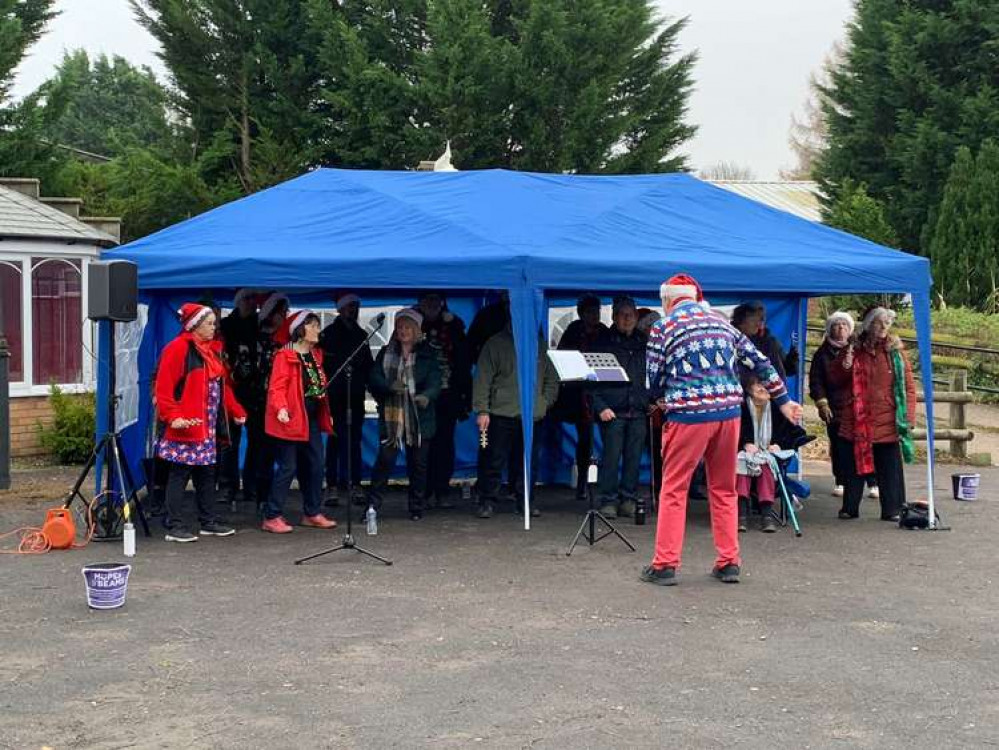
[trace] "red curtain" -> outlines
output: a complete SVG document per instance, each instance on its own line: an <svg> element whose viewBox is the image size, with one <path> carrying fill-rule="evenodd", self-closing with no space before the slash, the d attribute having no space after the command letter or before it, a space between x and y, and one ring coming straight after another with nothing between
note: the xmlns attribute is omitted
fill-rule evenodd
<svg viewBox="0 0 999 750"><path fill-rule="evenodd" d="M32 325L33 381L35 385L82 383L82 284L79 260L63 260L34 258L32 262Z"/></svg>
<svg viewBox="0 0 999 750"><path fill-rule="evenodd" d="M23 363L22 308L22 276L18 269L23 264L0 261L0 327L7 341L11 356L9 360L9 378L11 382L19 382L24 380Z"/></svg>

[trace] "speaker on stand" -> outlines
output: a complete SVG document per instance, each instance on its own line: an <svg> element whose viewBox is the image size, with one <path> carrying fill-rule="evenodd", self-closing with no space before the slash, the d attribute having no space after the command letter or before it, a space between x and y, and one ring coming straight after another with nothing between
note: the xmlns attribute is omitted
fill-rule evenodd
<svg viewBox="0 0 999 750"><path fill-rule="evenodd" d="M148 522L138 497L135 483L122 449L120 435L116 429L115 418L118 399L116 383L115 322L131 322L138 318L137 264L126 261L92 262L88 268L88 317L94 321L107 321L110 328L110 337L105 430L64 503L64 508L70 508L76 500L83 504L83 515L92 527L94 541L120 539L122 533L125 505L130 503L140 519L146 536L150 536ZM99 457L103 459L105 489L93 504L84 497L80 490Z"/></svg>

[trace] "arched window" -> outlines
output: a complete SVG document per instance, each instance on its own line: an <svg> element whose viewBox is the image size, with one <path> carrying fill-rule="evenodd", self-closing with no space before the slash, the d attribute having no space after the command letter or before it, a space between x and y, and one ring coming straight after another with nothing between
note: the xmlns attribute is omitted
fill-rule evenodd
<svg viewBox="0 0 999 750"><path fill-rule="evenodd" d="M82 281L81 264L79 259L33 258L31 282L32 294L32 327L33 382L37 385L46 385L50 383L69 384L82 382Z"/></svg>
<svg viewBox="0 0 999 750"><path fill-rule="evenodd" d="M22 311L22 264L18 262L0 261L0 329L6 339L11 356L8 361L10 382L24 381L22 327L23 318Z"/></svg>

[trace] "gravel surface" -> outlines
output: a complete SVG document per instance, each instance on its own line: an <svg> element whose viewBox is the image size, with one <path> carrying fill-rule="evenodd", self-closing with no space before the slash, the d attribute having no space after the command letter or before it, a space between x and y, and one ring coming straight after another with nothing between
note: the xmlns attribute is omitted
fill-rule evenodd
<svg viewBox="0 0 999 750"><path fill-rule="evenodd" d="M407 520L399 496L386 513L379 536L357 540L396 562L387 568L350 550L295 567L291 560L340 541L342 534L299 528L285 538L261 534L243 514L236 537L179 545L140 538L125 608L107 613L87 610L80 568L84 563L120 560L120 545L109 543L39 556L0 556L0 747L7 748L835 748L942 748L999 746L999 652L994 562L999 508L990 489L999 483L999 470L985 470L979 502L940 501L949 532L904 532L877 519L877 502L866 500L859 521L838 522L828 480L817 479L803 519L805 534L743 534L744 573L741 585L724 585L708 577L713 555L704 502L692 502L681 584L671 590L638 582L638 571L650 558L654 526L620 525L639 549L633 554L612 537L565 557L582 511L565 490L544 493L548 510L528 533L514 514L479 522L464 509L429 514L420 524ZM0 496L0 530L38 521L60 492L44 493L37 484ZM922 468L910 472L912 495L924 495Z"/></svg>

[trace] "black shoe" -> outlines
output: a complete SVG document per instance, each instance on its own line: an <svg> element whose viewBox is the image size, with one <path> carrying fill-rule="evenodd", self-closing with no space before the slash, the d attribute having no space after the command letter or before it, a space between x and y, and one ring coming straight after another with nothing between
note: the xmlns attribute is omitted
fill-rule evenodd
<svg viewBox="0 0 999 750"><path fill-rule="evenodd" d="M436 508L443 510L450 510L456 507L455 503L450 499L450 496L445 496L441 497L438 497L436 503Z"/></svg>
<svg viewBox="0 0 999 750"><path fill-rule="evenodd" d="M650 565L643 569L640 575L640 580L645 582L663 586L672 586L677 585L676 569L672 567L665 567L658 570Z"/></svg>
<svg viewBox="0 0 999 750"><path fill-rule="evenodd" d="M198 536L182 528L168 529L165 535L165 540L170 542L187 543L198 541Z"/></svg>
<svg viewBox="0 0 999 750"><path fill-rule="evenodd" d="M535 518L541 516L541 510L539 506L533 503L530 508L530 517ZM897 521L897 516L896 519Z"/></svg>
<svg viewBox="0 0 999 750"><path fill-rule="evenodd" d="M766 510L761 518L760 529L762 533L775 533L778 528L776 520L771 511Z"/></svg>
<svg viewBox="0 0 999 750"><path fill-rule="evenodd" d="M479 505L477 513L477 517L481 519L487 519L492 517L493 513L493 509L492 505L488 503L484 503Z"/></svg>
<svg viewBox="0 0 999 750"><path fill-rule="evenodd" d="M418 521L422 520L423 516L422 511L413 511L409 514L412 521Z"/></svg>
<svg viewBox="0 0 999 750"><path fill-rule="evenodd" d="M881 520L884 521L898 522L900 518L899 513L894 515L886 516L881 516Z"/></svg>
<svg viewBox="0 0 999 750"><path fill-rule="evenodd" d="M739 583L740 579L740 569L738 565L733 564L729 564L718 568L713 568L711 575L724 583Z"/></svg>
<svg viewBox="0 0 999 750"><path fill-rule="evenodd" d="M236 534L235 529L220 522L211 522L200 526L200 535L209 536L215 536L224 537Z"/></svg>
<svg viewBox="0 0 999 750"><path fill-rule="evenodd" d="M860 514L853 514L848 512L844 510L840 510L838 513L838 518L841 520L849 520L858 518Z"/></svg>

